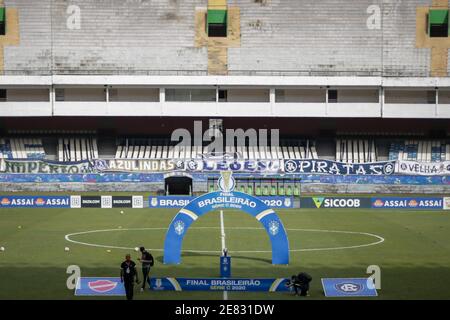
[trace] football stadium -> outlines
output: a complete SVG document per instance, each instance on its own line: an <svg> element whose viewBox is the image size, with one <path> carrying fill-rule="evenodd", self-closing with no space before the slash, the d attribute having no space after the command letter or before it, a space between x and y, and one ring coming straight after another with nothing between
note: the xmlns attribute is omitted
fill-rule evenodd
<svg viewBox="0 0 450 320"><path fill-rule="evenodd" d="M0 300L291 300L446 300L450 298L450 49L449 0L69 0L0 0Z"/></svg>

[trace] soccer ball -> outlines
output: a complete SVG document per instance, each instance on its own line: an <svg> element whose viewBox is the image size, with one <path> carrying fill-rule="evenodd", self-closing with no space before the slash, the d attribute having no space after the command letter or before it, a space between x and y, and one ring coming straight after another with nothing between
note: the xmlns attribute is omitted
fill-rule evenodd
<svg viewBox="0 0 450 320"><path fill-rule="evenodd" d="M5 251L5 248L4 247L0 247L0 251L3 252Z"/></svg>
<svg viewBox="0 0 450 320"><path fill-rule="evenodd" d="M122 210L121 209L120 214L124 214L124 211Z"/></svg>
<svg viewBox="0 0 450 320"><path fill-rule="evenodd" d="M22 229L22 225L21 227L19 224L18 229Z"/></svg>
<svg viewBox="0 0 450 320"><path fill-rule="evenodd" d="M67 252L71 249L69 247L65 247L64 251L65 250Z"/></svg>
<svg viewBox="0 0 450 320"><path fill-rule="evenodd" d="M139 251L139 248L137 247L136 246L134 250L137 252Z"/></svg>
<svg viewBox="0 0 450 320"><path fill-rule="evenodd" d="M107 253L111 253L111 250L109 249L105 251L109 252Z"/></svg>

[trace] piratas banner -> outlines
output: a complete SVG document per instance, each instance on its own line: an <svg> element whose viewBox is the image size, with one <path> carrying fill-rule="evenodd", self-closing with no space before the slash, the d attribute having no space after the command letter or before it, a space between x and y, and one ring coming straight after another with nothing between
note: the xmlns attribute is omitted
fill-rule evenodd
<svg viewBox="0 0 450 320"><path fill-rule="evenodd" d="M386 162L364 163L360 164L352 163L344 163L328 160L320 160L317 159L313 160L288 160L284 161L284 172L293 174L298 173L317 174L340 175L392 175L395 171L395 162Z"/></svg>

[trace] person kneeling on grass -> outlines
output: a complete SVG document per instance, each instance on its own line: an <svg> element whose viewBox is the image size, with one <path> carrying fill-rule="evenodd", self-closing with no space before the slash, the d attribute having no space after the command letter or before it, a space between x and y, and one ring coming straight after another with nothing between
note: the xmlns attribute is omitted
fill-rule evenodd
<svg viewBox="0 0 450 320"><path fill-rule="evenodd" d="M143 282L141 290L142 293L145 289L146 282L148 282L150 269L154 264L154 259L152 255L143 247L140 247L141 256L142 257L137 259L142 263Z"/></svg>
<svg viewBox="0 0 450 320"><path fill-rule="evenodd" d="M312 277L308 274L304 272L292 276L290 281L288 281L286 285L293 288L295 292L295 296L299 294L299 289L300 291L300 296L307 296L309 291L310 285L309 285L312 280Z"/></svg>

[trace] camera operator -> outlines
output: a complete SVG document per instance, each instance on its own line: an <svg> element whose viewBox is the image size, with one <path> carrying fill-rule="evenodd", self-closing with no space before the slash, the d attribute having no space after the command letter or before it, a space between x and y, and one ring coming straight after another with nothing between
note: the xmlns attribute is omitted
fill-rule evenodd
<svg viewBox="0 0 450 320"><path fill-rule="evenodd" d="M308 294L310 286L310 282L312 281L312 277L308 274L304 272L292 276L290 281L288 281L287 286L293 288L295 292L295 295L299 295L299 290L300 292L300 296L308 296Z"/></svg>

